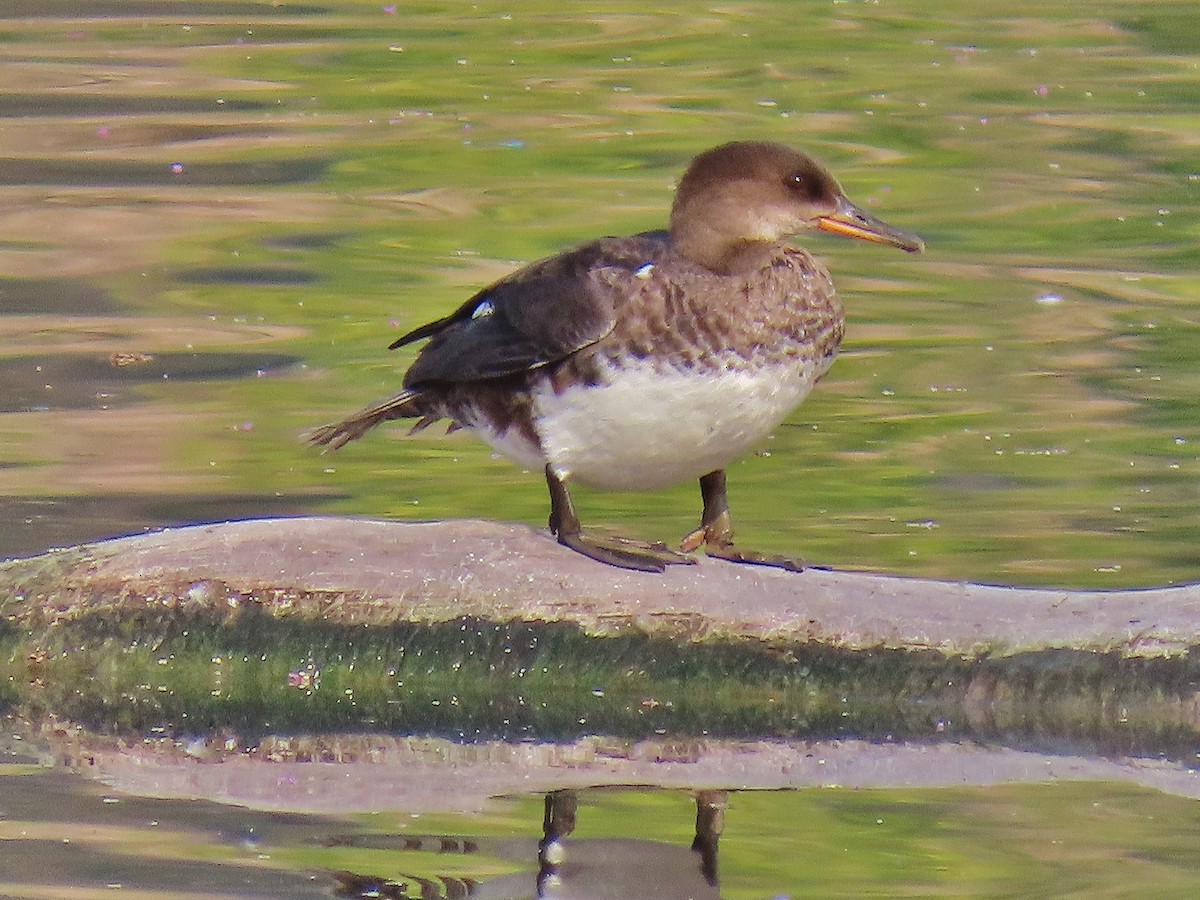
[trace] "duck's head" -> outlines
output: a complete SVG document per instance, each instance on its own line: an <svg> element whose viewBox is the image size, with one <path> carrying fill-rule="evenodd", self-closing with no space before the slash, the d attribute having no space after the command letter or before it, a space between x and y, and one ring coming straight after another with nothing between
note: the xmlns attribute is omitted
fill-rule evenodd
<svg viewBox="0 0 1200 900"><path fill-rule="evenodd" d="M694 158L678 186L671 213L670 230L678 252L716 272L728 272L738 268L740 262L755 258L755 249L807 230L818 229L897 247L908 252L922 252L925 243L915 235L893 227L858 208L846 196L833 176L812 157L782 145L768 142L732 142L707 151Z"/></svg>

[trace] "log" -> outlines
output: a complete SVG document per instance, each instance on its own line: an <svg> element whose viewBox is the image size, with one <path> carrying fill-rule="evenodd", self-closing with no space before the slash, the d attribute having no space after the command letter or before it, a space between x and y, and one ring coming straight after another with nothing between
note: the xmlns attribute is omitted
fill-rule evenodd
<svg viewBox="0 0 1200 900"><path fill-rule="evenodd" d="M251 601L288 615L312 615L336 623L444 622L458 617L574 623L597 637L630 629L697 642L717 638L754 638L785 644L816 642L836 648L934 649L965 657L997 656L1060 648L1142 656L1171 655L1200 643L1200 585L1116 591L1031 589L817 569L796 573L702 558L693 566L673 566L660 575L609 568L561 547L545 532L522 525L472 520L407 523L324 517L304 517L228 522L171 529L64 550L0 565L8 620L28 624L42 617L52 621L94 608L131 608L157 602L226 609Z"/></svg>

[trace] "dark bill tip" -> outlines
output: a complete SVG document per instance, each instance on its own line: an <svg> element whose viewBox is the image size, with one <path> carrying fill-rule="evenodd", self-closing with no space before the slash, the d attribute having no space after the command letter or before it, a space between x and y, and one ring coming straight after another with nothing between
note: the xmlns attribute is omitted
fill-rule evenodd
<svg viewBox="0 0 1200 900"><path fill-rule="evenodd" d="M924 252L925 242L917 235L892 226L862 210L842 196L839 200L837 211L833 214L819 217L816 222L819 228L828 232L896 247L910 253Z"/></svg>

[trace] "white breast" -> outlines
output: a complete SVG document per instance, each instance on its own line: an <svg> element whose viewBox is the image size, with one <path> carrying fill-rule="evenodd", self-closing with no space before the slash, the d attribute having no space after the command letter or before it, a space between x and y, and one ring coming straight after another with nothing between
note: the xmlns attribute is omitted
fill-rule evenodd
<svg viewBox="0 0 1200 900"><path fill-rule="evenodd" d="M811 361L796 360L770 368L733 367L696 373L642 363L608 370L602 386L570 387L558 394L546 383L535 390L534 403L544 458L559 476L608 489L648 490L665 487L719 469L757 447L806 396L824 368ZM510 451L493 441L501 453Z"/></svg>

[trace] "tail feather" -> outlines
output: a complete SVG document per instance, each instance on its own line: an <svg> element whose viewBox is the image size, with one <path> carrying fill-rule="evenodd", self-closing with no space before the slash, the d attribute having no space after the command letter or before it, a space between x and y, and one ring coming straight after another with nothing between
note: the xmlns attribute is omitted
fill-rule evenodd
<svg viewBox="0 0 1200 900"><path fill-rule="evenodd" d="M374 426L388 420L420 417L427 418L424 412L418 409L415 402L420 395L420 391L406 390L392 397L366 408L338 423L321 426L306 434L305 439L308 443L335 450L361 437Z"/></svg>

